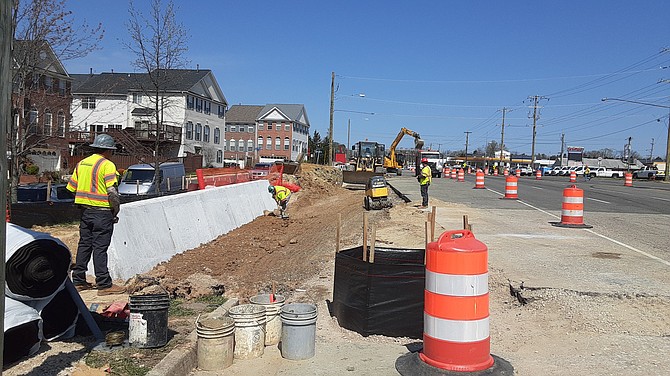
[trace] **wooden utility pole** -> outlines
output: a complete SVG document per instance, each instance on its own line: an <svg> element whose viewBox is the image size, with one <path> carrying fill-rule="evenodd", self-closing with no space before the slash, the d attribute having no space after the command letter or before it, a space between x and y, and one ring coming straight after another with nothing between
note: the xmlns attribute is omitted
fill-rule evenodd
<svg viewBox="0 0 670 376"><path fill-rule="evenodd" d="M351 122L350 124L350 119L348 119L347 138L347 150L345 154L345 155L347 158L347 163L350 156L350 128Z"/></svg>
<svg viewBox="0 0 670 376"><path fill-rule="evenodd" d="M535 161L535 151L536 133L537 111L537 107L538 101L540 97L536 95L528 98L533 100L533 113L532 117L533 119L532 138L531 163L531 167L532 169Z"/></svg>
<svg viewBox="0 0 670 376"><path fill-rule="evenodd" d="M328 166L332 165L333 145L333 126L334 104L334 85L335 73L331 71L331 84L330 107L330 111L329 134L329 151L327 159L327 164Z"/></svg>
<svg viewBox="0 0 670 376"><path fill-rule="evenodd" d="M505 116L507 109L508 108L503 108L502 111L502 121L501 132L500 153L500 162L498 168L501 173L503 171L502 167L503 163L504 149L504 136L505 120Z"/></svg>
<svg viewBox="0 0 670 376"><path fill-rule="evenodd" d="M0 171L3 171L0 175L0 207L7 209L8 176L7 149L7 130L11 129L11 93L12 89L11 70L11 45L14 34L12 28L12 14L13 0L1 0L0 5L0 130L0 157ZM0 285L5 286L6 234L6 225L0 226L0 258L2 267L0 267ZM5 312L5 290L3 287L0 291L0 312ZM4 340L4 335L0 335L0 364L3 364ZM0 328L4 334L5 325L4 314L0 316Z"/></svg>
<svg viewBox="0 0 670 376"><path fill-rule="evenodd" d="M560 158L561 168L563 165L563 157L565 141L564 142L565 135L566 134L562 133L561 138L561 147Z"/></svg>
<svg viewBox="0 0 670 376"><path fill-rule="evenodd" d="M468 154L469 138L469 134L473 132L469 131L465 131L464 133L466 134L465 151L465 160L466 166L468 163Z"/></svg>

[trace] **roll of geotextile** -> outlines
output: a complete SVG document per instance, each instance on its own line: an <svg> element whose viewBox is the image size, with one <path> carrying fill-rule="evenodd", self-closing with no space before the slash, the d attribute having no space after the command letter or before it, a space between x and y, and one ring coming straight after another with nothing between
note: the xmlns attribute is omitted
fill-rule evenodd
<svg viewBox="0 0 670 376"><path fill-rule="evenodd" d="M35 309L19 301L6 297L5 302L4 325L4 342L3 363L6 365L14 362L25 356L29 356L35 354L39 349L42 336L42 322L39 314Z"/></svg>
<svg viewBox="0 0 670 376"><path fill-rule="evenodd" d="M63 284L68 276L68 272L71 261L71 253L62 241L48 234L30 230L8 223L6 235L6 264L5 269L6 275L5 292L6 296L21 301L45 300L47 302L62 288Z"/></svg>

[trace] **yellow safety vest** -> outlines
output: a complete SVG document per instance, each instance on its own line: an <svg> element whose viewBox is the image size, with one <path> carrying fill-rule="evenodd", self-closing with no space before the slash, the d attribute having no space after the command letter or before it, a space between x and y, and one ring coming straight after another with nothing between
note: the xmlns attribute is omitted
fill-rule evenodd
<svg viewBox="0 0 670 376"><path fill-rule="evenodd" d="M278 201L282 201L287 198L290 195L291 191L287 188L283 186L274 186L275 190L275 199Z"/></svg>
<svg viewBox="0 0 670 376"><path fill-rule="evenodd" d="M421 170L421 174L422 178L420 182L420 185L426 185L432 183L432 172L430 166L424 166Z"/></svg>
<svg viewBox="0 0 670 376"><path fill-rule="evenodd" d="M117 184L117 180L116 165L99 154L94 154L79 162L74 171L74 172L67 185L68 190L75 193L75 204L79 204L91 206L109 208L111 206L108 200L108 193L107 188Z"/></svg>

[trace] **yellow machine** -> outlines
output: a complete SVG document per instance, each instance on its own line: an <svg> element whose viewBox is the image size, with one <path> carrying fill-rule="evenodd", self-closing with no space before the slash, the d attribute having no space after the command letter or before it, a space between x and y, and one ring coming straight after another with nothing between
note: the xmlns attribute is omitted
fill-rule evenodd
<svg viewBox="0 0 670 376"><path fill-rule="evenodd" d="M387 172L396 173L399 177L402 173L402 169L405 161L404 155L400 154L396 154L395 149L405 134L414 137L415 149L421 149L425 142L421 139L419 134L413 131L403 127L391 145L388 153L385 157L383 166L386 168Z"/></svg>
<svg viewBox="0 0 670 376"><path fill-rule="evenodd" d="M384 169L383 162L385 146L376 142L362 141L353 146L353 157L349 164L349 169L343 171L343 186L350 188L357 188L362 189L370 177L378 175L383 176L386 170Z"/></svg>
<svg viewBox="0 0 670 376"><path fill-rule="evenodd" d="M384 208L388 208L392 207L392 202L388 198L388 188L386 180L383 176L374 176L370 177L366 185L366 195L364 199L364 206L367 211L371 209L378 210Z"/></svg>

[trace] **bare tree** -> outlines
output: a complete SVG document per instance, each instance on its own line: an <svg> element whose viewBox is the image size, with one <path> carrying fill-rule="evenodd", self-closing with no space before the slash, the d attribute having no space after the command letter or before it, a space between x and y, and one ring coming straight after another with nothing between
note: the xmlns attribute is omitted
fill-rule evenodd
<svg viewBox="0 0 670 376"><path fill-rule="evenodd" d="M182 68L187 64L186 57L188 39L183 25L177 22L174 2L170 0L164 6L161 0L152 0L149 12L145 15L136 9L133 1L131 0L129 8L129 20L127 24L130 35L130 41L126 43L126 47L135 55L134 66L139 70L147 73L148 81L141 86L144 94L151 99L155 124L150 126L155 128L154 159L155 179L159 182L159 166L161 161L160 150L161 139L160 134L166 130L166 122L163 117L171 104L171 96L167 93L171 78L170 70Z"/></svg>
<svg viewBox="0 0 670 376"><path fill-rule="evenodd" d="M12 78L12 107L13 121L7 131L8 147L10 153L11 201L16 203L16 192L22 165L27 161L26 156L34 147L51 147L61 149L67 148L66 138L70 117L70 103L69 80L61 66L62 62L85 56L96 49L104 34L101 24L91 27L84 21L75 22L72 12L66 9L66 0L16 0L12 9L13 43L11 52L13 61ZM50 108L59 110L50 112Z"/></svg>

